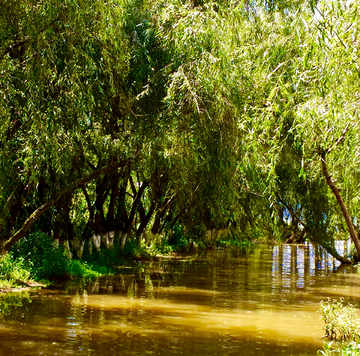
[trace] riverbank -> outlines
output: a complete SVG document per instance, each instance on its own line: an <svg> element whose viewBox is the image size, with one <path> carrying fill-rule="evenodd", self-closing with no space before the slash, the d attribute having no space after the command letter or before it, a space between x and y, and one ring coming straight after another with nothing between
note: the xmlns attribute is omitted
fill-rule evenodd
<svg viewBox="0 0 360 356"><path fill-rule="evenodd" d="M54 284L43 290L1 296L6 313L2 318L0 336L9 335L1 340L3 353L11 354L12 347L16 347L16 354L37 355L39 348L48 354L66 355L72 353L83 355L135 354L180 355L187 354L213 356L221 354L252 356L261 354L265 356L285 354L294 356L315 355L323 348L324 323L319 317L319 301L344 296L346 302L352 302L358 309L359 277L351 266L346 266L337 274L331 256L320 255L318 249L310 245L285 245L281 246L255 245L247 249L220 249L205 251L192 256L176 255L140 263L131 263L111 276L92 279L72 279Z"/></svg>
<svg viewBox="0 0 360 356"><path fill-rule="evenodd" d="M23 286L9 287L0 287L0 294L16 292L24 292L29 291L35 289L45 288L49 285L48 284L36 282L34 281L27 281L26 283L25 281Z"/></svg>
<svg viewBox="0 0 360 356"><path fill-rule="evenodd" d="M182 258L196 254L202 254L209 250L223 249L225 247L248 247L253 244L249 241L226 240L226 245L224 241L218 241L224 246L220 247L208 245L192 240L180 239L176 245L169 245L167 239L163 240L157 244L153 243L147 246L129 241L124 248L116 244L111 248L105 248L100 250L85 248L81 261L75 258L71 252L62 245L57 244L49 237L42 233L33 233L15 245L13 249L0 263L0 289L2 293L9 291L22 291L30 288L40 288L54 279L64 278L69 279L76 277L87 278L94 278L114 274L122 266L129 266L156 260L160 258Z"/></svg>

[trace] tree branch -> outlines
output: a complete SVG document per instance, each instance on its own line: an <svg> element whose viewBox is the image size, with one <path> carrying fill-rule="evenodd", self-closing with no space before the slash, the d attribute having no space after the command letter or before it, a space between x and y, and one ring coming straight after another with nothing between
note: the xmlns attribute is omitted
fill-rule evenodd
<svg viewBox="0 0 360 356"><path fill-rule="evenodd" d="M33 212L25 221L19 230L12 235L7 241L5 241L1 247L0 254L0 259L13 247L15 243L19 241L28 231L35 221L39 219L41 215L45 212L51 207L65 194L72 191L77 188L81 187L86 183L98 177L99 175L104 174L126 163L124 161L123 164L113 163L101 168L96 171L69 184L58 193L42 205L33 211Z"/></svg>
<svg viewBox="0 0 360 356"><path fill-rule="evenodd" d="M335 143L329 150L329 152L337 148L340 144L345 138L347 132L348 132L350 126L349 122L344 129L341 135L337 141Z"/></svg>
<svg viewBox="0 0 360 356"><path fill-rule="evenodd" d="M335 196L338 203L340 207L344 217L347 225L348 231L357 251L357 252L360 257L360 244L359 237L353 223L352 223L350 215L342 198L340 194L340 191L335 184L330 175L328 171L326 160L326 155L325 151L320 147L318 150L321 162L323 173L327 183Z"/></svg>

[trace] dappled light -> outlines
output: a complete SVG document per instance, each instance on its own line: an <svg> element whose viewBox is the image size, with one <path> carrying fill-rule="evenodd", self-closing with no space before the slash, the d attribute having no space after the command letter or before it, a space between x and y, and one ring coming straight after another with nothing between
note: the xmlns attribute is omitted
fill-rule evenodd
<svg viewBox="0 0 360 356"><path fill-rule="evenodd" d="M40 0L2 0L0 15L0 355L142 355L229 356L315 355L322 348L324 329L328 338L354 339L360 332L360 322L351 321L359 306L360 238L360 86L359 53L360 0ZM360 351L360 343L337 345L325 341L323 356L333 355L333 347Z"/></svg>
<svg viewBox="0 0 360 356"><path fill-rule="evenodd" d="M31 293L31 303L8 305L6 314L2 314L2 325L0 329L1 352L7 355L15 354L12 348L16 343L16 354L36 355L40 349L46 354L66 355L70 354L103 355L116 352L126 355L195 353L199 355L275 355L285 352L290 355L313 355L322 347L323 323L319 316L319 301L336 294L355 304L360 278L351 267L339 268L330 263L331 255L324 261L319 259L322 255L320 250L309 245L257 246L247 252L235 250L211 251L195 258L154 261L143 265L138 271L125 269L125 274L88 281L72 282L63 286ZM313 263L312 253L316 256L317 264Z"/></svg>

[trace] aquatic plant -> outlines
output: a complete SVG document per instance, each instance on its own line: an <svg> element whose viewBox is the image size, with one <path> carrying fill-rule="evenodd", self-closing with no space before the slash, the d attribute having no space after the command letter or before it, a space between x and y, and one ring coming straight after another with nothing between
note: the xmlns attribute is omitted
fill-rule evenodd
<svg viewBox="0 0 360 356"><path fill-rule="evenodd" d="M324 345L324 350L319 350L317 355L329 356L335 354L341 356L345 356L349 355L356 356L360 356L360 339L359 335L360 329L360 320L355 317L355 308L350 304L344 305L343 297L338 300L333 300L329 298L327 301L320 301L320 309L321 317L324 321L325 336L332 341L329 342ZM354 339L348 343L349 339Z"/></svg>
<svg viewBox="0 0 360 356"><path fill-rule="evenodd" d="M318 351L318 355L327 356L335 355L340 356L360 356L360 339L356 340L358 341L352 341L348 343L337 343L332 341L328 343L324 346L324 350L320 350Z"/></svg>
<svg viewBox="0 0 360 356"><path fill-rule="evenodd" d="M325 324L324 326L325 332L326 337L332 340L344 340L353 339L359 335L360 327L360 321L354 317L355 312L355 308L350 304L344 305L343 297L338 300L333 300L329 298L327 301L320 301L320 307L321 319L323 319Z"/></svg>

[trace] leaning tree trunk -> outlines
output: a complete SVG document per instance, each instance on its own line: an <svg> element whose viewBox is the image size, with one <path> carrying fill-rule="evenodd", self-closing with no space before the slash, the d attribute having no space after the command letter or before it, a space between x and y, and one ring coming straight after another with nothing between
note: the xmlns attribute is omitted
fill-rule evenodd
<svg viewBox="0 0 360 356"><path fill-rule="evenodd" d="M345 203L340 194L340 192L328 171L326 160L326 154L324 150L320 150L320 155L323 173L327 182L336 198L345 219L350 236L355 246L358 256L360 256L360 243L358 234L352 221L348 211L346 207Z"/></svg>
<svg viewBox="0 0 360 356"><path fill-rule="evenodd" d="M328 246L326 245L321 245L326 251L327 252L340 262L343 264L352 264L352 262L351 260L346 258L347 257L342 256L337 252L335 247Z"/></svg>
<svg viewBox="0 0 360 356"><path fill-rule="evenodd" d="M100 169L90 174L71 183L64 188L57 194L51 198L45 203L36 209L34 211L25 221L18 231L17 231L7 240L0 246L0 260L4 257L17 242L23 237L24 237L35 221L39 219L41 215L54 205L63 195L70 192L88 182L96 178L100 175L108 172L120 166L117 162L116 164L111 164Z"/></svg>

